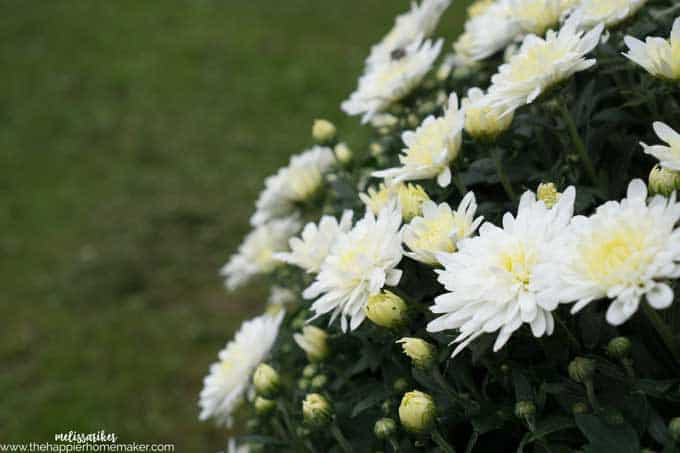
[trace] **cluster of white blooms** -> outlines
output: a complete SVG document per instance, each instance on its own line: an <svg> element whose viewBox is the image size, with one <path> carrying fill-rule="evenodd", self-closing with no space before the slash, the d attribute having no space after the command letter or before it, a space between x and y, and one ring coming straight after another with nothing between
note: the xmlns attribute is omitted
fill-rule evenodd
<svg viewBox="0 0 680 453"><path fill-rule="evenodd" d="M342 332L355 331L366 318L383 327L403 326L407 319L407 302L398 294L403 270L418 265L444 286L430 307L429 332L456 331L454 357L483 334L495 334L494 352L500 350L522 326L536 337L553 334L557 306L570 303L572 314L599 300L610 299L605 320L616 327L631 318L643 302L653 309L667 309L675 298L670 280L680 278L680 206L672 189L649 198L646 185L638 178L629 182L626 199L602 203L590 216L573 216L577 189L571 185L560 194L552 182L522 193L515 212L504 212L499 226L478 216L478 199L485 191L469 192L453 169L461 152L464 131L478 144L491 143L512 126L516 111L597 62L587 57L602 41L603 30L619 25L642 8L646 0L478 0L469 8L469 19L438 79L448 79L453 65L478 61L505 50L508 59L498 67L487 88L470 88L460 106L458 94L440 89L431 109L398 119L398 109L387 111L419 86L441 52L442 40L428 40L451 0L423 0L397 19L391 31L371 51L356 91L341 106L349 115L361 115L378 130L398 131L404 123L412 129L401 132L402 147L398 165L374 164L361 175L360 191L366 189L368 176L383 180L358 195L366 211L354 224L355 211L323 207L323 213L336 212L339 218L319 213L300 232L302 215L311 220L304 205L323 189L337 154L341 157L338 174L351 167L352 154L346 144L335 141L336 130L333 124L317 122L314 134L318 142L336 146L336 150L318 146L292 157L289 164L267 179L251 221L254 228L221 271L232 290L257 275L267 274L285 263L305 270L303 298L310 301L311 321L328 314L329 326L339 319ZM233 410L248 388L253 370L266 358L275 342L286 304L302 301L298 292L276 285L271 289L268 313L244 323L233 341L219 354L220 361L212 365L200 398L201 419L212 417L228 425ZM645 42L627 35L624 40L630 51L624 55L656 77L674 81L680 80L680 17L673 24L670 40L648 36ZM657 158L661 167L680 180L680 134L658 120L651 126L665 145L641 144L643 152ZM313 362L322 361L329 355L326 331L308 324L293 339ZM452 191L444 189L452 184L462 197L455 211L445 200L451 200ZM415 345L428 352L430 344L420 339L404 346L412 356ZM375 162L386 148L376 144ZM416 261L402 263L404 256Z"/></svg>
<svg viewBox="0 0 680 453"><path fill-rule="evenodd" d="M220 424L230 426L232 413L247 392L252 374L256 367L265 360L274 344L278 335L279 327L283 319L285 312L281 311L275 315L266 314L244 322L234 337L218 355L219 361L211 365L210 370L204 381L204 387L200 394L200 399L199 403L201 410L199 418L203 420L213 418Z"/></svg>

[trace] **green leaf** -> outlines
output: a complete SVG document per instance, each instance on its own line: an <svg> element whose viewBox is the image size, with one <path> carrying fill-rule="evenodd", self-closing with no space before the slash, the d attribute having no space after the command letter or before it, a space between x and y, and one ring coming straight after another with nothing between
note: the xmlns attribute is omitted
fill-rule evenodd
<svg viewBox="0 0 680 453"><path fill-rule="evenodd" d="M634 429L628 424L624 422L616 425L610 424L605 421L596 415L584 414L575 415L576 423L583 434L588 439L589 443L587 451L597 452L636 453L640 452L640 446L639 439Z"/></svg>
<svg viewBox="0 0 680 453"><path fill-rule="evenodd" d="M524 447L553 433L575 427L573 420L567 417L559 416L552 416L538 422L535 430L526 434L522 440L517 451L519 453L523 453Z"/></svg>
<svg viewBox="0 0 680 453"><path fill-rule="evenodd" d="M378 405L387 398L387 394L384 390L372 394L360 401L353 407L350 417L353 418L366 410Z"/></svg>

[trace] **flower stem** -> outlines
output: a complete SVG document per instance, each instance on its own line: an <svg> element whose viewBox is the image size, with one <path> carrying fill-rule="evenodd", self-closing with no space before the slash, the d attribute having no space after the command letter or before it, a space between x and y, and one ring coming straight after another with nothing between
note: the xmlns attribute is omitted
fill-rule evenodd
<svg viewBox="0 0 680 453"><path fill-rule="evenodd" d="M589 177L595 186L599 188L599 183L593 163L583 142L578 133L576 125L569 110L566 106L566 103L559 99L558 99L556 103L567 128L573 145L576 149Z"/></svg>
<svg viewBox="0 0 680 453"><path fill-rule="evenodd" d="M434 442L446 453L455 453L455 449L449 444L439 432L436 428L431 432L431 436Z"/></svg>
<svg viewBox="0 0 680 453"><path fill-rule="evenodd" d="M331 434L332 433L342 450L346 453L353 453L353 449L342 433L339 427L335 421L330 425Z"/></svg>
<svg viewBox="0 0 680 453"><path fill-rule="evenodd" d="M591 406L595 411L599 410L599 403L596 397L594 389L594 384L592 378L585 380L584 384L588 400Z"/></svg>
<svg viewBox="0 0 680 453"><path fill-rule="evenodd" d="M390 437L389 440L389 442L394 452L395 453L399 453L400 450L398 442L393 438L395 437Z"/></svg>
<svg viewBox="0 0 680 453"><path fill-rule="evenodd" d="M644 313L648 319L660 336L666 346L673 356L676 362L680 363L680 349L672 331L656 310L647 303L642 303Z"/></svg>
<svg viewBox="0 0 680 453"><path fill-rule="evenodd" d="M452 177L453 182L459 192L460 192L461 196L463 196L467 193L467 189L461 178L457 171L454 171Z"/></svg>
<svg viewBox="0 0 680 453"><path fill-rule="evenodd" d="M517 199L517 197L508 178L503 166L502 162L501 149L497 147L492 147L490 151L491 154L496 167L497 174L502 185L506 193L511 201L515 202Z"/></svg>
<svg viewBox="0 0 680 453"><path fill-rule="evenodd" d="M449 384L445 379L439 370L438 366L432 366L432 375L434 379L437 383L447 394L456 404L460 405L464 409L466 413L474 412L476 409L476 403L467 401L459 396Z"/></svg>

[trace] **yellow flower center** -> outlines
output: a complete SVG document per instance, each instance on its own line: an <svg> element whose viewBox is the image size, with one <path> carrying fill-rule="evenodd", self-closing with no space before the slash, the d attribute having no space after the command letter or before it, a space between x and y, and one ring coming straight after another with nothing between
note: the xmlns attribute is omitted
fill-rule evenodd
<svg viewBox="0 0 680 453"><path fill-rule="evenodd" d="M439 118L434 121L421 128L417 133L412 144L408 150L404 163L415 165L433 166L435 157L442 151L445 146L446 137L450 130L444 118ZM442 169L445 164L441 164Z"/></svg>
<svg viewBox="0 0 680 453"><path fill-rule="evenodd" d="M500 261L500 267L512 275L513 279L522 286L526 288L530 282L532 269L537 260L536 253L532 250L530 250L523 246L518 244L515 248L502 255Z"/></svg>
<svg viewBox="0 0 680 453"><path fill-rule="evenodd" d="M546 44L539 44L531 47L523 54L521 54L512 61L508 75L509 79L515 82L521 82L528 81L538 76L545 74L552 64L566 56L567 50L561 46ZM557 83L557 80L552 81Z"/></svg>

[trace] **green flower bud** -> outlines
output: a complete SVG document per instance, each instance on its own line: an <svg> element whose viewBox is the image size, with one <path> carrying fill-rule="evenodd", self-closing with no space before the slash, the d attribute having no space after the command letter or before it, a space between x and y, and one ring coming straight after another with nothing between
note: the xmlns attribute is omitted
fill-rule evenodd
<svg viewBox="0 0 680 453"><path fill-rule="evenodd" d="M308 390L311 384L311 382L310 380L305 378L302 378L297 381L297 385L299 390L304 391Z"/></svg>
<svg viewBox="0 0 680 453"><path fill-rule="evenodd" d="M366 316L374 323L379 326L387 328L396 328L405 325L408 319L407 316L408 307L402 298L389 291L383 291L383 292L369 296L367 304L365 308Z"/></svg>
<svg viewBox="0 0 680 453"><path fill-rule="evenodd" d="M572 360L568 367L568 371L570 378L576 382L580 383L584 383L590 379L591 379L593 374L595 370L595 362L591 359L581 357L577 357L573 360Z"/></svg>
<svg viewBox="0 0 680 453"><path fill-rule="evenodd" d="M412 361L413 365L419 368L424 369L430 368L434 362L435 347L431 344L419 338L404 337L396 342L402 344L403 351Z"/></svg>
<svg viewBox="0 0 680 453"><path fill-rule="evenodd" d="M580 414L584 414L589 412L589 407L586 403L582 402L578 402L572 405L572 413L575 415Z"/></svg>
<svg viewBox="0 0 680 453"><path fill-rule="evenodd" d="M376 437L381 440L386 440L393 436L397 428L396 423L393 419L389 418L382 418L375 422L374 429L374 433Z"/></svg>
<svg viewBox="0 0 680 453"><path fill-rule="evenodd" d="M392 409L392 401L390 400L385 400L381 405L381 410L383 414L388 415L391 413Z"/></svg>
<svg viewBox="0 0 680 453"><path fill-rule="evenodd" d="M271 413L276 407L276 402L272 400L257 396L254 401L254 407L258 415L265 416Z"/></svg>
<svg viewBox="0 0 680 453"><path fill-rule="evenodd" d="M323 119L316 119L313 124L312 129L312 135L315 141L321 144L327 143L334 139L336 134L336 128L333 123L327 120Z"/></svg>
<svg viewBox="0 0 680 453"><path fill-rule="evenodd" d="M307 325L302 330L302 334L295 334L294 337L295 342L305 351L309 360L313 362L316 361L321 361L327 357L329 352L327 345L327 340L328 334L323 330L315 326Z"/></svg>
<svg viewBox="0 0 680 453"><path fill-rule="evenodd" d="M321 374L316 376L311 380L310 386L312 390L320 390L324 388L327 384L328 382L328 377L325 375Z"/></svg>
<svg viewBox="0 0 680 453"><path fill-rule="evenodd" d="M668 425L669 434L675 442L680 443L680 417L676 417L672 419L671 419Z"/></svg>
<svg viewBox="0 0 680 453"><path fill-rule="evenodd" d="M318 373L318 366L315 364L308 364L303 368L302 375L303 377L311 379L313 377Z"/></svg>
<svg viewBox="0 0 680 453"><path fill-rule="evenodd" d="M610 356L616 359L621 359L625 358L629 355L631 347L631 342L628 338L624 337L614 337L608 344L607 351Z"/></svg>
<svg viewBox="0 0 680 453"><path fill-rule="evenodd" d="M664 196L668 196L675 190L680 189L680 172L661 167L657 164L650 172L648 180L648 187L651 194L659 194Z"/></svg>
<svg viewBox="0 0 680 453"><path fill-rule="evenodd" d="M317 393L311 393L313 394L308 394L302 404L302 410L305 423L314 428L321 428L329 424L333 416L331 405L325 397Z"/></svg>
<svg viewBox="0 0 680 453"><path fill-rule="evenodd" d="M278 373L270 366L268 364L262 363L256 369L253 376L253 381L256 393L259 395L266 397L273 397L278 391L280 382Z"/></svg>
<svg viewBox="0 0 680 453"><path fill-rule="evenodd" d="M402 399L399 408L399 416L401 424L408 431L416 434L429 432L434 424L436 413L436 407L431 395L415 390L405 394Z"/></svg>
<svg viewBox="0 0 680 453"><path fill-rule="evenodd" d="M408 381L404 378L399 378L394 381L393 386L394 391L398 394L402 394L408 390L409 386L410 386Z"/></svg>
<svg viewBox="0 0 680 453"><path fill-rule="evenodd" d="M552 208L558 201L561 195L561 193L557 191L556 187L554 183L540 183L537 189L537 196L538 200L543 201L547 208Z"/></svg>
<svg viewBox="0 0 680 453"><path fill-rule="evenodd" d="M381 156L384 152L384 147L378 143L372 143L370 146L370 150L371 156L376 157L377 157Z"/></svg>
<svg viewBox="0 0 680 453"><path fill-rule="evenodd" d="M518 401L515 406L515 415L520 418L525 418L533 416L536 412L536 408L534 403L530 401Z"/></svg>
<svg viewBox="0 0 680 453"><path fill-rule="evenodd" d="M337 144L334 148L335 156L339 162L345 165L349 163L352 159L353 155L352 150L348 146L348 145L343 142Z"/></svg>

